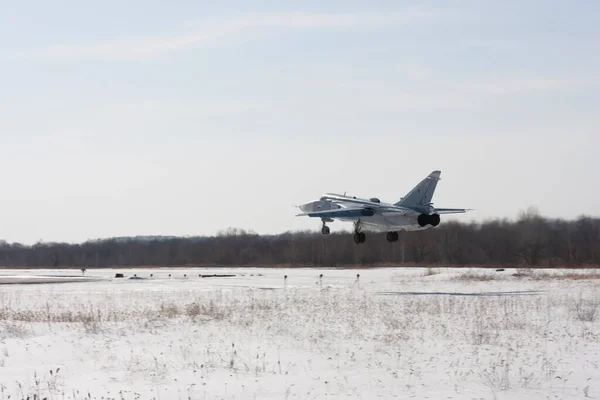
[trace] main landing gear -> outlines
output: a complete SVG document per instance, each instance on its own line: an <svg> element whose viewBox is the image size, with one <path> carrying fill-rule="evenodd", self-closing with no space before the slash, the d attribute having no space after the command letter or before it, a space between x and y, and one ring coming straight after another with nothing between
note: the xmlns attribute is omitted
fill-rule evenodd
<svg viewBox="0 0 600 400"><path fill-rule="evenodd" d="M392 231L393 232L388 232L386 236L388 242L394 242L398 241L398 237L399 238L398 232Z"/></svg>
<svg viewBox="0 0 600 400"><path fill-rule="evenodd" d="M323 227L322 225L321 233L325 235L329 235L330 233L330 229L327 225L326 227L326 222L331 222L325 219L322 219Z"/></svg>
<svg viewBox="0 0 600 400"><path fill-rule="evenodd" d="M360 224L360 220L356 221L358 222L355 222L354 236L353 236L355 243L359 244L361 243L365 243L366 239L366 237L365 233L360 231L361 227Z"/></svg>

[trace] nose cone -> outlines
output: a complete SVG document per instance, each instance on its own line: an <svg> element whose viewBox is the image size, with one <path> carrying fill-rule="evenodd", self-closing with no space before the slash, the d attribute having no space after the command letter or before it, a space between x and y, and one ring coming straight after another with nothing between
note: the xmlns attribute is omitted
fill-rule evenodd
<svg viewBox="0 0 600 400"><path fill-rule="evenodd" d="M305 203L298 206L298 207L301 211L306 212L312 211L312 202L308 202L310 203Z"/></svg>

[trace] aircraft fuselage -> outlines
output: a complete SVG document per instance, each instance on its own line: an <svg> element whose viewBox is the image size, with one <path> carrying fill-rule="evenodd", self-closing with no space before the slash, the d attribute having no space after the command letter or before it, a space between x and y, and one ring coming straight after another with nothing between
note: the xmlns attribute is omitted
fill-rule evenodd
<svg viewBox="0 0 600 400"><path fill-rule="evenodd" d="M422 227L418 224L417 217L413 212L407 212L405 216L398 212L388 213L369 213L365 212L365 215L361 216L360 223L364 230L376 232L386 232L402 230L412 231L428 229L430 225ZM325 199L319 199L299 205L298 208L304 212L309 212L333 210L341 209L342 207L332 201ZM326 194L326 196L335 196L347 201L357 200L363 202L371 200L332 194ZM356 222L356 218L352 218L336 217L336 219L346 222ZM378 206L391 206L391 204L378 202Z"/></svg>

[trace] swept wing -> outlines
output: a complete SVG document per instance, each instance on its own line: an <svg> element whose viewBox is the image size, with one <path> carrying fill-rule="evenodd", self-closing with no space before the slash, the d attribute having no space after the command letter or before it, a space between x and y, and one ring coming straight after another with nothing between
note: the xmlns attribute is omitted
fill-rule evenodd
<svg viewBox="0 0 600 400"><path fill-rule="evenodd" d="M444 208L434 208L434 213L441 214L447 214L460 213L464 213L471 210L472 209L464 209Z"/></svg>
<svg viewBox="0 0 600 400"><path fill-rule="evenodd" d="M318 211L311 211L297 214L296 216L304 216L326 218L356 218L372 216L376 214L389 215L403 215L415 213L414 211L406 208L377 203L365 200L343 197L336 198L329 195L321 197L330 201L342 208Z"/></svg>
<svg viewBox="0 0 600 400"><path fill-rule="evenodd" d="M373 209L364 207L355 207L351 208L343 208L332 210L317 211L297 214L296 216L304 216L326 218L358 218L368 216L372 216L376 213Z"/></svg>

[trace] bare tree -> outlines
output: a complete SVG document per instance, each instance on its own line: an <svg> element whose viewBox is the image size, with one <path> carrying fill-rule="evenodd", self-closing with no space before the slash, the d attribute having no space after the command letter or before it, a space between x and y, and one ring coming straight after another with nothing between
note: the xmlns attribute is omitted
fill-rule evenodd
<svg viewBox="0 0 600 400"><path fill-rule="evenodd" d="M357 264L364 265L417 263L463 265L499 264L503 265L521 263L532 266L588 265L600 265L600 219L584 216L572 220L550 219L544 217L533 207L518 215L517 220L499 219L475 223L445 222L436 228L418 232L400 232L398 242L388 243L384 233L370 233L365 244L355 245L350 232L345 231L324 235L314 232L288 232L278 235L261 235L238 228L230 228L215 236L178 238L116 238L90 241L79 244L37 242L31 246L0 241L0 267L71 267L76 268L151 265L161 266L182 265L228 265L232 266L307 265L334 267Z"/></svg>

